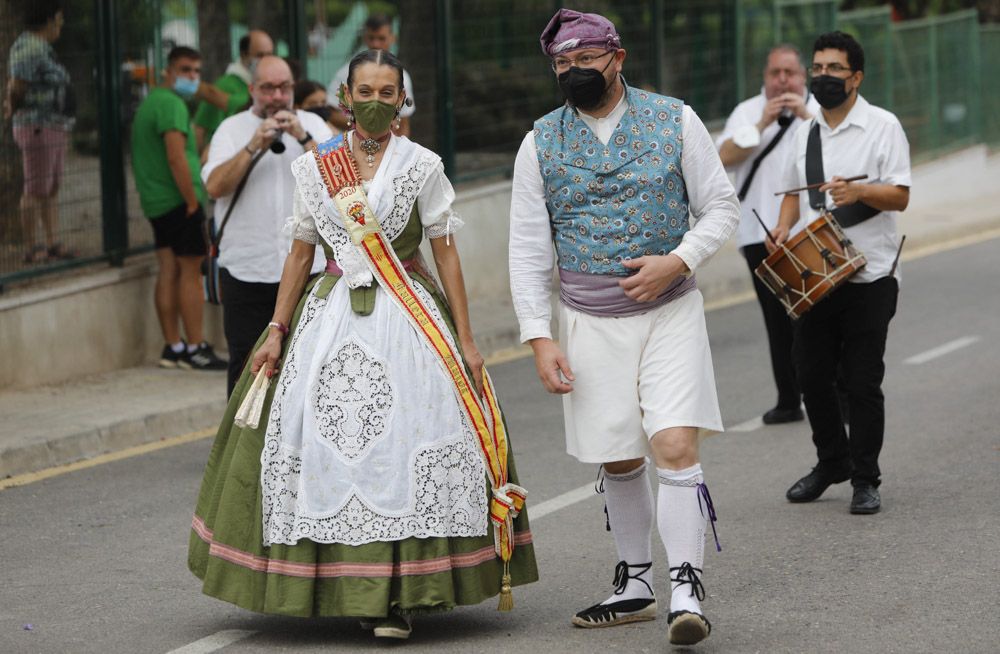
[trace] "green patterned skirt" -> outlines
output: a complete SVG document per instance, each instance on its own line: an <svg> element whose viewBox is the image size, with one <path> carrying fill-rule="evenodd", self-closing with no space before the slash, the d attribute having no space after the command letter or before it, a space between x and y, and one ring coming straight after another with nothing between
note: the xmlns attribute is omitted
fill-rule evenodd
<svg viewBox="0 0 1000 654"><path fill-rule="evenodd" d="M292 545L263 546L261 471L261 455L275 383L271 383L258 429L240 428L233 423L235 414L252 382L248 364L232 395L212 448L198 499L190 537L188 564L193 573L203 581L203 592L251 611L304 617L321 616L385 617L392 611L406 615L447 610L456 606L476 604L499 594L504 565L495 554L492 524L484 537L414 538L360 545L324 544L303 539ZM527 514L524 510L514 521L516 546L509 568L513 586L534 582L538 578ZM294 333L306 297L317 283L319 293L328 293L339 278L323 275L308 287L296 310L290 328ZM435 301L453 330L447 305L432 285L415 275L418 281L434 295ZM508 460L511 482L518 483L511 449ZM484 493L489 493L489 483L484 479Z"/></svg>

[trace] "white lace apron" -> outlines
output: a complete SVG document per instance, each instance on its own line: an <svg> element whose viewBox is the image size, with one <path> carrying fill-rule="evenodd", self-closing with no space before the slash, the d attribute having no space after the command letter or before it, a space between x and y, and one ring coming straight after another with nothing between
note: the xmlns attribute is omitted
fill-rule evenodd
<svg viewBox="0 0 1000 654"><path fill-rule="evenodd" d="M379 288L371 315L361 316L350 309L349 288L373 283L370 273L348 237L320 177L311 152L292 164L298 187L290 230L302 241L328 241L345 276L324 300L311 293L291 341L273 399L262 457L263 544L293 544L303 537L321 543L360 544L413 537L463 537L487 534L486 476L477 443L456 402L453 387L423 341ZM402 233L415 202L428 237L444 236L462 225L451 209L454 194L436 155L404 138L391 138L376 176L365 191L389 241ZM418 284L417 291L426 305L437 311L430 295Z"/></svg>

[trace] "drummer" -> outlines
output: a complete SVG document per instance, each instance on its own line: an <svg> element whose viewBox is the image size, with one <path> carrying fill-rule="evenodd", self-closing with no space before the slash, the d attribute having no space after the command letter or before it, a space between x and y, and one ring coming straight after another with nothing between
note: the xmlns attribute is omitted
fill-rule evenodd
<svg viewBox="0 0 1000 654"><path fill-rule="evenodd" d="M882 447L885 421L884 398L881 387L885 369L884 354L889 323L895 313L899 283L897 214L908 205L911 180L908 142L896 115L868 103L858 92L864 78L864 53L861 45L847 33L833 32L821 35L813 46L810 89L821 107L820 113L797 129L782 188L795 188L826 180L818 189L784 195L777 225L772 233L777 244L783 243L800 218L807 224L829 209L866 260L868 265L797 321L793 354L818 460L812 471L794 483L785 495L790 502L809 502L819 498L830 485L850 480L854 489L849 511L854 514L873 514L881 509L879 455ZM839 366L848 399L849 435L845 429L835 385ZM865 182L844 182L844 178L867 173Z"/></svg>

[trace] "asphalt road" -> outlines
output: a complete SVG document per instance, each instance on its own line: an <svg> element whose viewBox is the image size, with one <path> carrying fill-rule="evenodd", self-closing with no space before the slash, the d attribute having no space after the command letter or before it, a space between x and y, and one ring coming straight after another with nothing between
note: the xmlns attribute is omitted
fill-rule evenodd
<svg viewBox="0 0 1000 654"><path fill-rule="evenodd" d="M892 325L887 355L887 435L883 456L883 513L873 516L849 516L850 486L838 485L812 505L790 505L783 499L785 489L811 466L814 457L806 424L755 429L752 420L773 403L762 322L755 304L746 303L709 313L708 321L725 424L743 429L705 439L701 455L718 511L722 553L706 552L706 611L715 628L711 637L692 652L996 652L1000 647L1000 526L1000 441L997 424L1000 413L1000 312L998 240L918 259L905 266L899 312ZM256 615L202 595L185 562L190 517L210 442L205 440L0 491L0 652L123 653L209 652L237 638L223 652L345 652L387 648L347 619L306 620ZM559 399L543 394L529 359L494 366L493 374L510 421L521 479L531 492L530 505L548 510L532 523L542 582L515 591L516 610L501 615L492 602L418 620L406 651L465 652L666 652L666 600L657 621L601 630L578 630L568 623L572 613L608 595L615 559L599 497L589 495L558 510L550 500L592 482L596 469L576 463L564 453ZM659 590L667 598L663 550L654 537Z"/></svg>

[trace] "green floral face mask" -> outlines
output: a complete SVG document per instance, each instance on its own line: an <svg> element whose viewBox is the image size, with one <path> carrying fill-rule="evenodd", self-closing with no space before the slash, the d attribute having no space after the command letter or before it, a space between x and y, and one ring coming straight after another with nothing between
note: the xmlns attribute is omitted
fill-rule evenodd
<svg viewBox="0 0 1000 654"><path fill-rule="evenodd" d="M397 111L396 106L376 100L362 102L355 102L352 108L355 120L360 128L370 135L379 135L387 131Z"/></svg>

